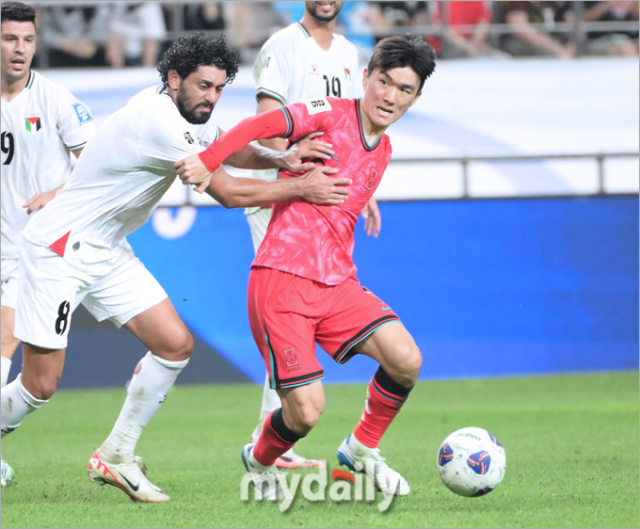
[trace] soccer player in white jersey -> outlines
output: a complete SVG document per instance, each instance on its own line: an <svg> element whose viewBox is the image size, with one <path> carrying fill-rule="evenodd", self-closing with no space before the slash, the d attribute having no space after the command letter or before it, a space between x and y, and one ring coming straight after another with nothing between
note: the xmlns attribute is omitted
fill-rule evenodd
<svg viewBox="0 0 640 529"><path fill-rule="evenodd" d="M193 339L160 285L135 256L125 237L144 224L176 176L173 163L202 150L192 124L206 124L226 84L232 81L238 69L238 52L229 49L224 40L196 34L176 41L157 65L164 85L143 90L103 123L86 147L67 182L52 201L30 221L24 231L21 245L15 334L23 343L23 372L1 391L1 438L14 431L28 414L44 405L54 393L62 373L68 335L74 310L80 302L100 321L108 319L134 333L150 350L135 368L125 403L110 435L89 460L88 469L90 479L117 486L136 501L159 503L170 501L168 496L145 477L133 452L143 429L159 408L178 375L187 364L193 348ZM215 173L206 191L226 207L247 207L299 197L321 204L342 203L348 194L343 186L352 180L328 177L334 170L315 168L298 179L273 182L232 177L223 170ZM249 169L280 167L310 168L314 164L300 164L301 157L330 157L326 142L309 141L290 154L253 146L228 159L227 163Z"/></svg>
<svg viewBox="0 0 640 529"><path fill-rule="evenodd" d="M48 80L30 69L36 46L35 9L18 2L4 2L1 7L1 90L2 102L1 125L2 170L1 205L1 388L6 385L12 358L20 342L13 336L18 282L17 278L19 249L22 233L31 215L46 205L64 183L71 170L70 152L78 156L95 129L92 117L88 109L65 88ZM2 486L11 482L12 469L2 460Z"/></svg>
<svg viewBox="0 0 640 529"><path fill-rule="evenodd" d="M341 35L334 33L338 15L343 5L342 1L307 1L303 19L275 33L263 46L254 66L254 77L257 83L256 96L258 103L257 113L265 112L284 105L326 96L351 98L355 96L356 83L358 79L358 52L356 47ZM254 248L256 254L264 238L273 211L270 206L262 208L249 208L245 211L251 231ZM269 381L266 377L259 421L251 437L252 442L256 441L261 433L264 422L271 412L281 407L281 402L275 390L269 388ZM380 229L380 216L376 202L373 197L363 212L366 233L377 236ZM277 459L276 465L281 468L315 467L321 465L319 461L306 459L290 451ZM281 151L286 149L287 139L278 138L258 141L264 146ZM269 180L277 179L277 170L254 172L254 177Z"/></svg>

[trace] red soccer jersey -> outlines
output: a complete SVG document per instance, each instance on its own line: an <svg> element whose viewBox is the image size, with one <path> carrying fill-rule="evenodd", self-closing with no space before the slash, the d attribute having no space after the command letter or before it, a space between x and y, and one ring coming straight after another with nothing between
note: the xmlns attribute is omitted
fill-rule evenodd
<svg viewBox="0 0 640 529"><path fill-rule="evenodd" d="M271 221L265 238L251 267L270 268L290 273L328 285L336 285L356 275L356 267L353 261L354 231L358 216L377 188L390 160L392 151L388 136L384 135L373 145L368 145L362 127L360 101L340 98L322 98L310 102L294 104L281 108L287 117L289 129L284 136L295 142L313 131L325 132L319 139L332 144L335 159L325 160L325 164L340 169L335 176L352 179L347 200L342 205L323 206L315 205L298 198L275 204ZM282 171L278 178L289 178L296 175Z"/></svg>

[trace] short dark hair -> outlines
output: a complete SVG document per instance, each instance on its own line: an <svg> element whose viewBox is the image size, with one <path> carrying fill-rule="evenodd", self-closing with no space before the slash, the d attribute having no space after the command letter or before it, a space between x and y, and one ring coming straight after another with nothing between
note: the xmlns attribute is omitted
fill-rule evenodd
<svg viewBox="0 0 640 529"><path fill-rule="evenodd" d="M224 35L217 38L207 36L203 33L194 33L186 37L181 37L170 46L157 66L162 82L166 85L169 70L174 70L179 74L180 78L185 79L201 65L213 66L226 71L226 83L232 83L238 70L240 55L238 51L228 47Z"/></svg>
<svg viewBox="0 0 640 529"><path fill-rule="evenodd" d="M35 9L31 6L18 2L2 2L1 7L1 22L9 21L26 22L31 22L35 25L35 20L36 16Z"/></svg>
<svg viewBox="0 0 640 529"><path fill-rule="evenodd" d="M421 91L425 81L433 73L435 66L436 53L433 47L424 41L423 38L415 35L408 34L403 36L394 36L385 38L378 42L374 49L373 54L368 65L369 75L376 68L386 71L399 67L409 67L415 71L421 81L417 92Z"/></svg>

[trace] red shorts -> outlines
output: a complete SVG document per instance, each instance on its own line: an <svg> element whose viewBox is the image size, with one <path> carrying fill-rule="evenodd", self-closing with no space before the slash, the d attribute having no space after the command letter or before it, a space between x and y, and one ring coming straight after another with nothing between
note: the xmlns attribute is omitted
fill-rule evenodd
<svg viewBox="0 0 640 529"><path fill-rule="evenodd" d="M248 289L248 309L250 323L254 339L265 361L271 388L288 388L307 384L324 377L324 371L316 356L316 342L338 363L343 364L355 355L354 347L381 326L391 321L399 320L398 316L381 300L355 280L348 280L337 286L329 286L288 273L266 268L253 268L250 273Z"/></svg>

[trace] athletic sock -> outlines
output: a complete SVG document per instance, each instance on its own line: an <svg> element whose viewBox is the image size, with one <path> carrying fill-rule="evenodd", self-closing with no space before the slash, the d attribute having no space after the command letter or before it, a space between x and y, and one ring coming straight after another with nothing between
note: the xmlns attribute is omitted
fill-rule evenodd
<svg viewBox="0 0 640 529"><path fill-rule="evenodd" d="M165 401L167 393L182 370L188 363L189 359L179 362L171 362L149 353L141 360L139 372L133 376L128 389L128 394L123 407L111 433L100 449L101 456L106 458L108 462L115 463L131 460L134 454L136 444L144 428L159 409L161 404Z"/></svg>
<svg viewBox="0 0 640 529"><path fill-rule="evenodd" d="M4 437L19 427L21 423L27 415L39 408L49 400L37 399L31 395L29 391L23 386L20 373L13 382L2 388L1 397L1 436Z"/></svg>
<svg viewBox="0 0 640 529"><path fill-rule="evenodd" d="M5 357L1 357L1 365L0 369L1 383L1 388L5 387L7 383L8 377L12 363L11 359Z"/></svg>
<svg viewBox="0 0 640 529"><path fill-rule="evenodd" d="M395 381L380 367L370 382L367 391L367 397L363 414L354 432L356 439L369 448L377 448L380 440L392 421L398 413L406 400L413 386L408 388L403 386Z"/></svg>
<svg viewBox="0 0 640 529"><path fill-rule="evenodd" d="M293 447L296 442L303 437L289 429L285 424L282 415L282 408L279 408L271 413L264 423L261 435L255 445L253 451L254 456L261 465L268 467L274 464L279 457Z"/></svg>
<svg viewBox="0 0 640 529"><path fill-rule="evenodd" d="M258 424L252 434L252 439L255 439L259 437L262 431L263 426L266 419L271 413L282 406L282 404L277 392L269 387L268 375L266 375L264 387L260 414Z"/></svg>

